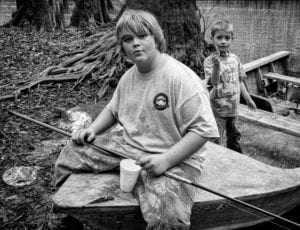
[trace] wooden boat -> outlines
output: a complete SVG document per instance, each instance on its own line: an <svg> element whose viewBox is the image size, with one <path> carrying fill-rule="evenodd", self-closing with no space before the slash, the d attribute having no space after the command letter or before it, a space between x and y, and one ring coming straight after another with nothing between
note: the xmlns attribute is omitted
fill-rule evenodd
<svg viewBox="0 0 300 230"><path fill-rule="evenodd" d="M245 105L241 104L239 108L240 117L239 126L243 137L242 141L247 151L248 155L273 166L284 167L298 167L299 158L300 116L300 111L298 107L300 102L300 72L290 72L287 65L291 54L289 51L281 51L245 64L244 68L247 74L246 85L251 95L259 109L255 112L248 109Z"/></svg>
<svg viewBox="0 0 300 230"><path fill-rule="evenodd" d="M273 213L280 215L290 210L300 204L300 168L288 169L278 168L264 164L249 157L212 143L207 143L209 150L206 169L201 178L201 184L216 191L229 196L246 202ZM111 226L107 229L112 229L121 225L128 226L132 223L142 223L142 219L137 200L133 197L131 193L125 193L119 190L119 178L118 173L105 173L101 174L77 174L71 175L65 183L54 196L53 199L56 209L72 215L78 219L100 229L105 225ZM195 201L192 217L192 229L231 229L254 225L271 219L269 217L256 212L254 216L248 213L253 211L230 202L223 198L199 189ZM114 200L93 204L87 204L101 197L113 196ZM248 210L248 212L244 212L239 208Z"/></svg>
<svg viewBox="0 0 300 230"><path fill-rule="evenodd" d="M201 185L233 198L241 200L277 215L281 215L300 205L300 159L299 154L300 144L299 140L300 134L300 123L293 119L262 110L252 112L241 105L241 118L239 122L243 134L246 138L242 142L246 154L242 154L209 142L207 144L208 151L205 171L201 177ZM97 229L143 229L144 223L139 208L138 202L131 193L120 192L118 172L97 174L72 174L53 197L54 207L59 211L67 213ZM235 229L255 225L272 219L272 217L256 212L248 208L234 203L214 194L198 189L191 217L192 229ZM249 76L247 84L250 89L257 82L257 74L262 73L261 68L287 56L286 51L268 58L245 65ZM113 200L90 204L89 203L99 198L112 196ZM258 98L262 97L252 94Z"/></svg>
<svg viewBox="0 0 300 230"><path fill-rule="evenodd" d="M256 103L259 109L273 113L272 115L269 113L265 113L261 110L258 114L250 113L242 104L240 108L240 116L248 121L257 123L270 128L294 135L299 136L300 107L298 108L300 101L300 77L290 76L286 75L288 71L286 66L287 60L290 55L290 51L281 51L245 64L244 66L247 76L245 83L252 97ZM274 114L284 115L285 117L295 119L295 120L284 119L281 117ZM244 103L242 99L241 103Z"/></svg>

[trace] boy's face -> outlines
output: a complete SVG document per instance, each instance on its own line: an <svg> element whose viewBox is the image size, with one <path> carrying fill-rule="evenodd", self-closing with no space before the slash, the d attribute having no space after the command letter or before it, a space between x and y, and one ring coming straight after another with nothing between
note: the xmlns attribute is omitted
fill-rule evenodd
<svg viewBox="0 0 300 230"><path fill-rule="evenodd" d="M217 47L220 52L221 53L225 53L229 51L229 48L231 43L233 39L232 37L232 33L233 32L229 31L219 30L221 31L216 31L216 32L212 38L212 40L213 44Z"/></svg>
<svg viewBox="0 0 300 230"><path fill-rule="evenodd" d="M138 66L147 64L151 62L155 56L158 50L156 46L156 43L154 37L148 33L144 33L136 34L132 32L128 31L122 31L121 34L121 43L123 50L124 48L125 53L131 60L134 63Z"/></svg>

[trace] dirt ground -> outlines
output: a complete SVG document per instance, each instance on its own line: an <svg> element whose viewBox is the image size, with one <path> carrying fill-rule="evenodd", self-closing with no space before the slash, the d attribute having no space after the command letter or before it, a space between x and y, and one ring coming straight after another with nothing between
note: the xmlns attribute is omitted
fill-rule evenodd
<svg viewBox="0 0 300 230"><path fill-rule="evenodd" d="M98 102L97 93L99 86L88 79L79 86L72 90L75 82L51 82L40 85L20 94L18 98L0 101L0 173L1 177L0 184L0 229L46 229L51 207L51 197L54 193L53 178L54 163L63 144L61 135L29 122L8 113L7 109L14 110L38 120L55 126L60 117L60 109L68 109L78 105ZM69 28L65 33L55 32L40 34L24 29L13 28L13 29L0 28L0 97L11 94L16 90L35 78L37 74L49 66L61 63L66 57L60 57L60 55L84 48L87 37L95 31L90 28L80 30ZM36 180L31 185L16 187L8 185L1 179L7 169L15 166L35 166L39 167ZM47 146L47 141L51 143L51 147Z"/></svg>

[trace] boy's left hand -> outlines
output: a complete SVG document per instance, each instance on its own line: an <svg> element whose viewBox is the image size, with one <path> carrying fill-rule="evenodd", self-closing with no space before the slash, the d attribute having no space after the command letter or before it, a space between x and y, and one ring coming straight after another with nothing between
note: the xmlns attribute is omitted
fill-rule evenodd
<svg viewBox="0 0 300 230"><path fill-rule="evenodd" d="M152 174L158 176L162 174L166 171L167 171L170 166L168 161L163 154L151 154L147 155L142 155L136 162L136 164L140 165L143 169Z"/></svg>
<svg viewBox="0 0 300 230"><path fill-rule="evenodd" d="M251 99L247 101L248 108L251 110L255 111L257 108L255 102Z"/></svg>

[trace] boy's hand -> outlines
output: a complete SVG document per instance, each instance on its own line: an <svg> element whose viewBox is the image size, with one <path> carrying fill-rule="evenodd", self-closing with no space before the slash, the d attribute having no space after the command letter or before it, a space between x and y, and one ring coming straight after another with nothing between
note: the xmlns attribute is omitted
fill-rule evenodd
<svg viewBox="0 0 300 230"><path fill-rule="evenodd" d="M246 102L247 104L249 109L255 111L257 108L255 102L251 99L250 99Z"/></svg>
<svg viewBox="0 0 300 230"><path fill-rule="evenodd" d="M152 174L158 176L162 174L166 171L167 171L170 166L168 161L163 154L151 154L147 155L142 155L136 162L136 164L140 165L143 169Z"/></svg>
<svg viewBox="0 0 300 230"><path fill-rule="evenodd" d="M215 67L219 67L220 63L219 54L217 53L213 55L212 58L212 62Z"/></svg>
<svg viewBox="0 0 300 230"><path fill-rule="evenodd" d="M85 128L87 129L82 129L77 131L77 132L72 133L72 138L71 138L73 142L80 145L84 144L84 142L93 142L96 136L96 135L93 129L89 128Z"/></svg>

